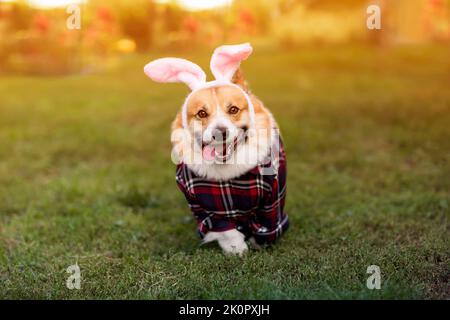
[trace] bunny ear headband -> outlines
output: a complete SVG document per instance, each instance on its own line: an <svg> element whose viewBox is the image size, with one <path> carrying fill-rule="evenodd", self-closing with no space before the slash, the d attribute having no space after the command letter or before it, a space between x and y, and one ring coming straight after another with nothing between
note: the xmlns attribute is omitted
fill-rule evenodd
<svg viewBox="0 0 450 320"><path fill-rule="evenodd" d="M238 88L244 95L248 103L251 125L253 125L255 116L253 104L248 94L239 86L231 82L234 74L239 68L241 61L246 60L253 50L249 43L237 45L226 45L216 48L212 56L210 63L210 68L216 80L206 82L206 75L202 69L196 64L187 60L178 58L163 58L155 60L147 64L144 68L145 74L153 80L157 82L167 83L168 82L184 82L191 90L183 105L182 112L182 121L184 129L188 127L187 118L187 102L190 96L195 92L201 89L227 85Z"/></svg>

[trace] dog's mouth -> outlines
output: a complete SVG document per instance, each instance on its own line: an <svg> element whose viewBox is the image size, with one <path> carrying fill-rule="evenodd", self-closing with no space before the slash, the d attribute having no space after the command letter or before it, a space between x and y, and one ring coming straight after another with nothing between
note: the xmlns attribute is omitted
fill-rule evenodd
<svg viewBox="0 0 450 320"><path fill-rule="evenodd" d="M204 160L209 161L217 160L218 161L224 162L229 159L236 148L238 143L238 139L236 136L230 144L225 141L219 144L215 143L211 143L206 145L204 143L202 146L202 155Z"/></svg>
<svg viewBox="0 0 450 320"><path fill-rule="evenodd" d="M208 144L202 143L202 156L205 161L209 162L216 161L220 163L224 163L231 158L232 155L236 150L239 145L242 141L247 141L247 137L246 132L248 130L244 130L244 131L230 141L226 141L224 138L223 141L216 142L212 142Z"/></svg>

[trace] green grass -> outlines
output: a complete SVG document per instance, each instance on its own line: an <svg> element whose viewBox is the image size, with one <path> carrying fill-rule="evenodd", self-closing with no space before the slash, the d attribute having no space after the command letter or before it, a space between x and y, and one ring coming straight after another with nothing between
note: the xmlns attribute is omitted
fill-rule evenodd
<svg viewBox="0 0 450 320"><path fill-rule="evenodd" d="M351 47L306 49L284 53L258 49L244 65L244 70L253 90L275 114L284 136L288 160L288 192L286 208L291 220L291 229L276 245L262 252L250 252L245 258L225 257L215 245L200 246L188 208L174 181L174 166L170 160L169 126L187 90L181 85L158 85L145 78L141 67L156 55L132 57L122 61L115 68L93 75L62 77L2 77L0 83L0 298L81 299L257 298L269 299L328 298L450 298L450 132L449 49L432 47L377 49ZM68 266L77 262L82 269L82 290L68 290L65 285ZM373 264L381 267L383 288L374 291L366 289L367 267ZM190 55L181 53L207 67L209 54Z"/></svg>

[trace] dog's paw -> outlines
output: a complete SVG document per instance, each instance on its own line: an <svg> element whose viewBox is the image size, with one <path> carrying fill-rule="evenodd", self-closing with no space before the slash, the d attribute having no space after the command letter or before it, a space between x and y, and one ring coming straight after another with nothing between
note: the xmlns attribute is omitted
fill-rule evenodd
<svg viewBox="0 0 450 320"><path fill-rule="evenodd" d="M225 254L229 254L242 256L247 250L248 252L248 247L245 241L245 237L242 233L235 229L222 232L208 232L204 238L204 242L218 241L220 247L221 247Z"/></svg>
<svg viewBox="0 0 450 320"><path fill-rule="evenodd" d="M238 240L234 239L234 240L219 241L219 244L223 250L225 254L242 256L248 251L248 247L245 241Z"/></svg>

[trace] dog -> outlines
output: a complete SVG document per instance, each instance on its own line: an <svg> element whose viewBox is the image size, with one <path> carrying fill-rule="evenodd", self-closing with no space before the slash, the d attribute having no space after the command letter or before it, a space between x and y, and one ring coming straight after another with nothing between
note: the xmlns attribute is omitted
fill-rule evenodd
<svg viewBox="0 0 450 320"><path fill-rule="evenodd" d="M156 82L181 82L186 84L191 90L172 124L172 159L177 164L176 181L179 188L183 193L197 222L199 235L205 243L216 241L226 254L243 255L250 246L256 248L274 243L289 227L288 217L284 210L286 191L286 157L278 126L272 114L255 95L251 93L240 69L241 62L247 59L253 50L249 43L235 45L226 45L216 48L210 61L210 67L215 80L207 82L205 72L197 65L187 60L176 58L161 58L148 63L144 68L145 74Z"/></svg>

